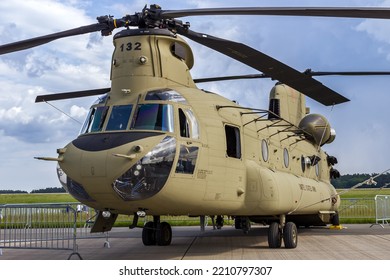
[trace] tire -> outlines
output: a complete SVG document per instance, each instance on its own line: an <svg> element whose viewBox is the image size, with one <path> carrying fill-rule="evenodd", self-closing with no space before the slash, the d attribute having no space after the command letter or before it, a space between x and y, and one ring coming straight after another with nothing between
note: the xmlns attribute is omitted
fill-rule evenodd
<svg viewBox="0 0 390 280"><path fill-rule="evenodd" d="M172 236L172 230L170 225L166 222L161 222L163 223L160 223L159 227L156 232L156 242L158 246L167 246L171 244Z"/></svg>
<svg viewBox="0 0 390 280"><path fill-rule="evenodd" d="M296 225L292 222L287 222L284 228L283 234L283 238L285 246L285 248L289 248L290 249L295 248L297 247L298 239L298 233Z"/></svg>
<svg viewBox="0 0 390 280"><path fill-rule="evenodd" d="M236 216L234 220L235 224L235 229L242 229L241 224L241 218L240 216Z"/></svg>
<svg viewBox="0 0 390 280"><path fill-rule="evenodd" d="M270 248L280 248L281 246L282 237L281 232L279 227L279 223L275 222L274 222L270 224L268 231L268 243Z"/></svg>
<svg viewBox="0 0 390 280"><path fill-rule="evenodd" d="M150 222L152 221L148 222L144 225L142 233L142 240L144 245L147 246L151 246L156 245L156 231L154 226L154 222Z"/></svg>

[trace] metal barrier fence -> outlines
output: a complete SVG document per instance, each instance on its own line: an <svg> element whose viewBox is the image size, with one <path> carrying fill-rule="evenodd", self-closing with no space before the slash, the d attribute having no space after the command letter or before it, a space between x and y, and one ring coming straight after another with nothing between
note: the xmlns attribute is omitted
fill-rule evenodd
<svg viewBox="0 0 390 280"><path fill-rule="evenodd" d="M77 203L69 203L65 204L22 204L0 205L0 256L3 253L2 248L44 249L71 250L72 252L69 256L68 260L73 256L81 257L78 252L77 239L84 238L106 238L104 245L109 247L108 238L108 233L102 234L90 234L90 227L93 223L93 219L96 214L94 210Z"/></svg>
<svg viewBox="0 0 390 280"><path fill-rule="evenodd" d="M373 198L341 198L341 204L339 210L339 216L342 222L347 222L351 223L356 222L366 222L370 223L375 220L375 202Z"/></svg>
<svg viewBox="0 0 390 280"><path fill-rule="evenodd" d="M341 199L341 203L339 211L339 215L341 222L348 223L370 223L373 225L381 225L383 228L383 224L387 224L390 219L390 195L376 195L375 198L349 198Z"/></svg>
<svg viewBox="0 0 390 280"><path fill-rule="evenodd" d="M375 210L376 208L375 217L375 224L377 224L383 227L384 224L388 224L388 222L390 219L390 196L386 195L376 195L375 198Z"/></svg>
<svg viewBox="0 0 390 280"><path fill-rule="evenodd" d="M20 204L0 205L0 257L3 253L2 248L45 249L70 250L72 251L68 259L75 255L81 259L81 257L78 251L77 240L84 238L105 238L104 247L109 247L108 233L90 233L90 228L93 224L97 214L95 210L78 203L67 203L63 204ZM372 225L382 225L387 224L390 219L390 196L384 195L378 195L374 198L354 198L342 199L339 211L340 219L342 223L372 223ZM194 225L199 222L199 217L164 217L173 225L177 224ZM117 220L117 225L129 226L132 222L130 217L124 215L120 215ZM145 222L153 217L145 216L143 221Z"/></svg>

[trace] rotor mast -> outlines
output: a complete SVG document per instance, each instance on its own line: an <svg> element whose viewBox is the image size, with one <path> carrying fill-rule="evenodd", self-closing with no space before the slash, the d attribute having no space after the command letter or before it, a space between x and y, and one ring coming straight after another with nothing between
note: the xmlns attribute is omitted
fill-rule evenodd
<svg viewBox="0 0 390 280"><path fill-rule="evenodd" d="M164 29L127 29L117 33L114 37L114 44L115 48L112 59L111 78L112 83L111 94L111 99L120 98L127 94L142 92L147 88L167 88L174 86L196 87L190 73L194 61L192 51L186 42L169 31Z"/></svg>

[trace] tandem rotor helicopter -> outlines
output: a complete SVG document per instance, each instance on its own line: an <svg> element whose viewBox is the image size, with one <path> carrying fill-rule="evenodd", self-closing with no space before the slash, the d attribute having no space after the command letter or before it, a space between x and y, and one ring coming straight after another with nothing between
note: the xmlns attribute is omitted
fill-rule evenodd
<svg viewBox="0 0 390 280"><path fill-rule="evenodd" d="M260 7L163 10L159 5L150 5L139 12L116 19L111 16L100 16L97 23L65 31L0 46L0 55L38 46L60 38L100 31L103 36L109 36L115 28L124 28L113 36L114 49L111 68L111 87L99 89L37 96L37 102L96 95L101 95L91 107L79 136L63 148L57 149L57 158L43 157L38 159L58 161L57 173L62 186L80 202L98 210L98 216L92 228L92 232L109 231L119 214L135 215L131 229L137 225L138 217L147 214L154 218L143 226L142 237L144 245L170 246L172 238L171 226L159 218L164 215L215 216L217 226L222 226L222 215L234 217L236 228L248 232L252 222L269 225L268 234L269 248L279 248L284 243L285 248L296 248L298 239L297 226L339 224L338 213L340 198L329 180L340 175L334 167L338 160L324 151L321 147L335 140L335 133L326 118L318 114L310 114L305 103L305 95L327 106L339 104L349 100L311 77L322 74L310 71L300 72L265 54L244 44L193 31L188 23L177 19L186 16L217 15L258 15L390 18L390 8L264 8ZM195 83L208 81L268 77L277 81L270 93L268 109L246 108L217 94L199 89ZM192 79L190 71L194 63L192 51L183 36L262 72L258 75L197 79Z"/></svg>

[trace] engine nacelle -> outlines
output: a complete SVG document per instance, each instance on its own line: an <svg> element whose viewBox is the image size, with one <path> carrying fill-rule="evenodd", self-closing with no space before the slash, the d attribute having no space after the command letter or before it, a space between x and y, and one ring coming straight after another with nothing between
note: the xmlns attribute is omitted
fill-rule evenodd
<svg viewBox="0 0 390 280"><path fill-rule="evenodd" d="M309 114L302 119L299 124L299 128L303 130L306 136L310 140L321 146L326 144L333 142L336 136L335 130L331 128L330 124L327 119L323 116L318 114Z"/></svg>

